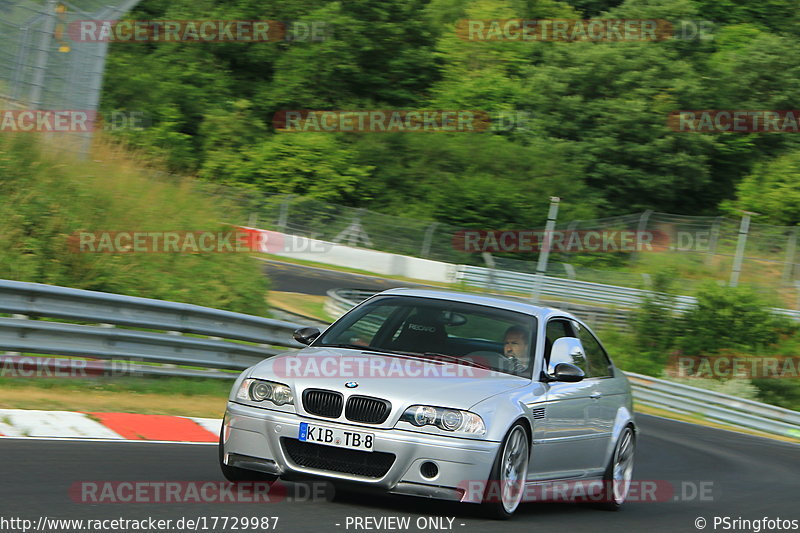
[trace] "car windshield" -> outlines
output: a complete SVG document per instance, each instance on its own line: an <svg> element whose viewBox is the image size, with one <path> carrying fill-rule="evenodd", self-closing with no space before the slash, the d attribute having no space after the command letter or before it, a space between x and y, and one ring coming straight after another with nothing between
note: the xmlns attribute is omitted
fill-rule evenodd
<svg viewBox="0 0 800 533"><path fill-rule="evenodd" d="M318 346L334 346L413 356L485 367L493 370L530 378L532 370L533 348L535 344L536 318L529 315L487 306L437 299L403 296L385 296L376 298L352 311L328 329L313 345Z"/></svg>

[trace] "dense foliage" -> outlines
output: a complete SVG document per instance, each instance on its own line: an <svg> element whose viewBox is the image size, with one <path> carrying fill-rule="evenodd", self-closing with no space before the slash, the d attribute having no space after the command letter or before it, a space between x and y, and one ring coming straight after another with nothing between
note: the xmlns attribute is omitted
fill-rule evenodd
<svg viewBox="0 0 800 533"><path fill-rule="evenodd" d="M111 47L102 102L104 110L144 110L153 117L152 128L121 134L128 143L162 157L172 169L197 174L210 180L247 185L265 193L297 193L356 206L406 214L462 225L522 226L542 224L549 195L563 195L562 217L604 216L646 209L693 214L718 214L720 205L759 211L765 220L783 224L798 222L797 134L681 133L668 130L666 118L670 111L692 109L795 109L800 98L799 16L798 0L768 0L757 4L744 0L471 0L304 0L296 2L145 0L129 16L135 19L262 19L324 21L333 28L333 36L322 42L115 44ZM455 23L462 18L581 18L594 17L713 21L706 39L674 39L658 42L473 42L456 37ZM524 113L528 119L510 130L479 133L275 133L272 122L275 111L297 109L478 109L493 113ZM791 206L774 208L784 193L763 197L774 186L786 190Z"/></svg>

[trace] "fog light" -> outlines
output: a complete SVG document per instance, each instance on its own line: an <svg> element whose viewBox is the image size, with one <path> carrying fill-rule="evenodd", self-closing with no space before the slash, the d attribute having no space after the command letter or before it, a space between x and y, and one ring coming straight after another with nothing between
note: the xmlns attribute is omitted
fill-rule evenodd
<svg viewBox="0 0 800 533"><path fill-rule="evenodd" d="M439 471L438 466L434 463L430 461L425 461L420 467L420 472L422 476L428 479L434 478L438 475Z"/></svg>

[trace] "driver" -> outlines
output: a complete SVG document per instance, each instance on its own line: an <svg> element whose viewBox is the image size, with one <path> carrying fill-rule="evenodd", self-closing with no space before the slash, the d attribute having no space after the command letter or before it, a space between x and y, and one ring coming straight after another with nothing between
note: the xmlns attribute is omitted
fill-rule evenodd
<svg viewBox="0 0 800 533"><path fill-rule="evenodd" d="M514 373L521 373L525 371L529 364L530 355L529 344L529 333L527 329L519 325L513 325L506 330L504 337L504 355L511 360L513 367L512 369Z"/></svg>

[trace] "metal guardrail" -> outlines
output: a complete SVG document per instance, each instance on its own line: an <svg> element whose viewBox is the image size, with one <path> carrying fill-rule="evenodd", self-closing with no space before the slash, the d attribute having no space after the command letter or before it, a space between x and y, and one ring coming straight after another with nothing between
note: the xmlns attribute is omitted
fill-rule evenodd
<svg viewBox="0 0 800 533"><path fill-rule="evenodd" d="M327 297L324 306L324 310L330 317L338 318L344 314L357 304L375 294L375 291L355 289L332 289L327 291Z"/></svg>
<svg viewBox="0 0 800 533"><path fill-rule="evenodd" d="M757 430L769 434L800 438L800 412L790 410L709 390L668 381L630 372L625 372L631 383L635 401L640 404L676 413L698 416L734 427ZM344 289L329 290L326 308L339 311L338 316L373 294L372 292Z"/></svg>
<svg viewBox="0 0 800 533"><path fill-rule="evenodd" d="M302 346L284 333L286 329L294 324L260 317L194 305L137 297L40 284L5 280L0 280L0 313L20 314L34 317L41 316L92 323L99 323L213 336L265 344L289 347Z"/></svg>
<svg viewBox="0 0 800 533"><path fill-rule="evenodd" d="M643 289L611 285L511 271L464 265L459 265L455 279L470 285L495 290L531 294L538 282L540 294L561 298L571 298L588 303L598 303L613 308L636 309L651 292ZM697 304L696 298L684 295L672 295L675 310L682 312ZM800 321L800 310L772 308L774 312Z"/></svg>
<svg viewBox="0 0 800 533"><path fill-rule="evenodd" d="M287 322L187 304L32 283L0 280L0 313L14 314L14 318L0 318L0 351L48 354L193 366L208 368L240 370L251 366L264 358L281 352L281 348L303 347L290 335L297 325ZM81 324L29 319L41 317L72 321ZM148 371L147 366L139 366L142 372L163 374L181 372ZM143 328L150 331L127 329L122 327ZM184 336L183 333L205 336ZM186 372L187 376L198 372Z"/></svg>
<svg viewBox="0 0 800 533"><path fill-rule="evenodd" d="M634 399L638 403L672 412L694 415L733 426L747 428L778 435L800 438L800 412L795 411L690 386L633 373L626 372L634 391Z"/></svg>

